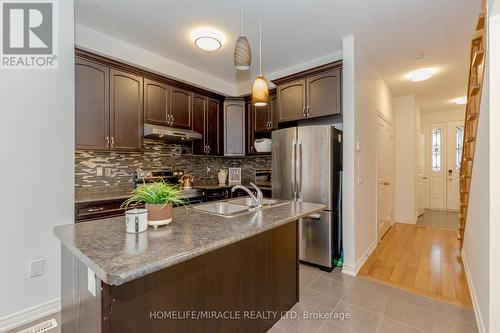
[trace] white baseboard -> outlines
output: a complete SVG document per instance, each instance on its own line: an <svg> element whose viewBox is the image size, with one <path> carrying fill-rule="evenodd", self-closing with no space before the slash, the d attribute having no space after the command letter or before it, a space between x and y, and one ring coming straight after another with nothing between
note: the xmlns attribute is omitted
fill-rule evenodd
<svg viewBox="0 0 500 333"><path fill-rule="evenodd" d="M395 217L394 219L396 223L407 224L416 224L418 217L410 218L405 218L407 217L402 218L398 217Z"/></svg>
<svg viewBox="0 0 500 333"><path fill-rule="evenodd" d="M479 306L476 294L473 283L471 278L470 271L467 261L465 253L463 247L461 251L461 256L464 267L465 272L468 286L471 293L472 303L473 301L473 307L478 327L479 333L486 333L486 330L482 316Z"/></svg>
<svg viewBox="0 0 500 333"><path fill-rule="evenodd" d="M4 332L23 325L27 323L31 322L60 311L61 309L61 300L62 299L59 298L43 303L37 305L6 316L0 318L0 332Z"/></svg>
<svg viewBox="0 0 500 333"><path fill-rule="evenodd" d="M349 265L344 263L343 267L342 268L342 273L351 276L356 277L359 271L362 267L368 258L372 253L376 247L377 245L377 241L374 241L360 258L356 263L355 265Z"/></svg>

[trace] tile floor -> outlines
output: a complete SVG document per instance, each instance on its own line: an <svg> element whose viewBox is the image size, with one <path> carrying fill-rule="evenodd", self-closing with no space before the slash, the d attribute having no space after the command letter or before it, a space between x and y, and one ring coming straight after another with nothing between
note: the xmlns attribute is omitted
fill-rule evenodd
<svg viewBox="0 0 500 333"><path fill-rule="evenodd" d="M300 278L301 300L292 310L299 315L319 313L349 313L352 318L343 320L335 319L306 319L302 318L294 319L282 319L268 332L275 333L295 332L344 333L420 333L424 332L439 333L477 333L474 315L472 309L459 307L390 287L360 278L354 278L340 273L340 268L330 273L323 272L316 268L305 265L300 265ZM60 312L8 332L13 333L37 323L55 317L59 326L47 333L60 333Z"/></svg>
<svg viewBox="0 0 500 333"><path fill-rule="evenodd" d="M472 309L453 305L360 278L354 278L340 273L340 269L336 269L331 273L323 272L311 266L300 265L300 275L301 301L291 310L298 314L298 318L282 318L269 332L273 333L300 332L371 333L416 333L420 332L439 333L462 333L477 332L474 314ZM316 312L337 313L350 313L350 319L305 319L304 317Z"/></svg>
<svg viewBox="0 0 500 333"><path fill-rule="evenodd" d="M459 216L458 212L443 211L437 210L425 209L424 214L419 217L416 224L418 226L428 226L447 229L454 230L458 230Z"/></svg>

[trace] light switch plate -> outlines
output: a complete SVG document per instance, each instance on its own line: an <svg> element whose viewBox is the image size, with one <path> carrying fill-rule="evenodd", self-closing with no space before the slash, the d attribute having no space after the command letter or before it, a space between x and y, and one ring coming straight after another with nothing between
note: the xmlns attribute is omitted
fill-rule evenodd
<svg viewBox="0 0 500 333"><path fill-rule="evenodd" d="M44 265L45 261L43 258L39 258L41 259L38 259L30 261L30 277L35 277L40 276L44 274Z"/></svg>
<svg viewBox="0 0 500 333"><path fill-rule="evenodd" d="M358 151L358 153L361 149L361 145L358 141L356 144L356 151Z"/></svg>
<svg viewBox="0 0 500 333"><path fill-rule="evenodd" d="M88 291L94 296L96 296L96 281L95 274L89 267L88 270Z"/></svg>

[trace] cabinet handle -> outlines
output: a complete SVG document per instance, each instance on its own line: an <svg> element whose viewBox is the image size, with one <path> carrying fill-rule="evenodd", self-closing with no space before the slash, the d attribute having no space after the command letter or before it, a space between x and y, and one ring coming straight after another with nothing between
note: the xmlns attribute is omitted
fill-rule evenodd
<svg viewBox="0 0 500 333"><path fill-rule="evenodd" d="M307 106L307 111L306 114L308 118L310 115L310 108L311 107Z"/></svg>
<svg viewBox="0 0 500 333"><path fill-rule="evenodd" d="M254 152L254 148L253 144L250 148L250 152L253 153Z"/></svg>
<svg viewBox="0 0 500 333"><path fill-rule="evenodd" d="M171 124L175 123L174 122L174 118L175 119L174 115L171 115Z"/></svg>
<svg viewBox="0 0 500 333"><path fill-rule="evenodd" d="M88 209L88 211L89 213L102 211L105 209L102 207L98 208L92 208Z"/></svg>
<svg viewBox="0 0 500 333"><path fill-rule="evenodd" d="M211 153L210 152L210 147L211 146L207 145L207 154Z"/></svg>
<svg viewBox="0 0 500 333"><path fill-rule="evenodd" d="M111 137L111 146L113 149L114 145L114 137Z"/></svg>
<svg viewBox="0 0 500 333"><path fill-rule="evenodd" d="M106 136L105 138L107 148L108 146L109 148L110 141L109 136Z"/></svg>
<svg viewBox="0 0 500 333"><path fill-rule="evenodd" d="M302 113L305 118L306 115L306 108L304 105L303 108Z"/></svg>

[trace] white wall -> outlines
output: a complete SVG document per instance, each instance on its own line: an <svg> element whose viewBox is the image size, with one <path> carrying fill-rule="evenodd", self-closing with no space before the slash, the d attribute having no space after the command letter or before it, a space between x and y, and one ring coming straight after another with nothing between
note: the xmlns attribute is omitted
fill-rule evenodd
<svg viewBox="0 0 500 333"><path fill-rule="evenodd" d="M394 126L395 140L395 221L401 223L408 223L412 224L416 223L417 217L417 183L416 179L417 171L419 116L420 111L414 95L398 97L395 100L395 126Z"/></svg>
<svg viewBox="0 0 500 333"><path fill-rule="evenodd" d="M376 188L376 162L377 112L381 113L391 122L393 117L393 99L390 91L370 61L369 56L353 35L343 39L343 124L344 128L343 161L344 176L343 191L343 226L344 248L344 263L343 272L355 276L367 257L376 246L376 219L377 199ZM356 143L360 144L360 149L356 152Z"/></svg>
<svg viewBox="0 0 500 333"><path fill-rule="evenodd" d="M73 1L59 1L59 70L0 70L0 108L2 115L0 130L2 188L0 199L3 208L0 237L0 260L2 267L0 277L0 332L8 325L30 316L58 310L60 293L60 244L53 235L53 226L73 222L74 188L74 51L73 39L74 8ZM29 260L45 258L45 275L29 279Z"/></svg>

